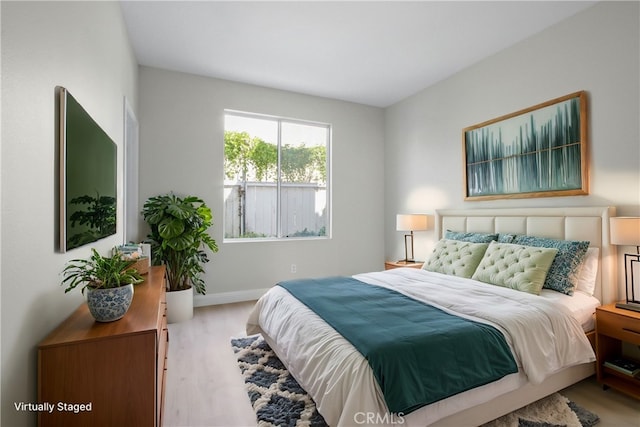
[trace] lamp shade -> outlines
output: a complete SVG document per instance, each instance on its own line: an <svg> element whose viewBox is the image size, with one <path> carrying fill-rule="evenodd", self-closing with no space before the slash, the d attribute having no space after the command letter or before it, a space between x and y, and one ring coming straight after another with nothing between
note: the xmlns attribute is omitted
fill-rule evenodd
<svg viewBox="0 0 640 427"><path fill-rule="evenodd" d="M396 220L396 227L397 231L421 231L428 230L429 221L428 219L429 215L421 214L398 214Z"/></svg>
<svg viewBox="0 0 640 427"><path fill-rule="evenodd" d="M640 217L612 217L610 220L611 243L615 245L630 246L640 246Z"/></svg>

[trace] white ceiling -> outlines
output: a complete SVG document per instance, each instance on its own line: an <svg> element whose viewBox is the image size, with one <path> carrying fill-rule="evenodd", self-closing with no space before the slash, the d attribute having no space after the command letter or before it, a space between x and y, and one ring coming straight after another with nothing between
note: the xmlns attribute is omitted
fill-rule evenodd
<svg viewBox="0 0 640 427"><path fill-rule="evenodd" d="M482 1L346 2L302 2L138 1L122 1L122 9L133 48L139 64L382 107L388 106L542 30L563 20L592 5L594 1L508 1L486 2Z"/></svg>

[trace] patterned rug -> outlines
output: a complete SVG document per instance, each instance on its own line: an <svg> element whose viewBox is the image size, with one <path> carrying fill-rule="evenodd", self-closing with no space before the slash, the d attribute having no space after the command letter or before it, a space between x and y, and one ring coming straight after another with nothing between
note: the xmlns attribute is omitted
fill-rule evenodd
<svg viewBox="0 0 640 427"><path fill-rule="evenodd" d="M250 401L256 413L258 427L286 426L291 427L327 427L326 422L318 412L314 402L290 374L282 363L261 336L251 336L251 337L232 339L231 344L237 358L240 369L243 375ZM591 427L599 422L599 417L570 401L562 395L556 393L484 425L483 427Z"/></svg>

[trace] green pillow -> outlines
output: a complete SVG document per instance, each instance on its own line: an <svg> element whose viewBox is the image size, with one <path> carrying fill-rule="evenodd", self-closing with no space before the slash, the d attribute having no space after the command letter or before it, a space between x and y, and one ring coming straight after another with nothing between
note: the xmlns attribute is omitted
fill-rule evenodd
<svg viewBox="0 0 640 427"><path fill-rule="evenodd" d="M543 286L545 288L554 290L571 296L577 285L581 266L589 246L589 241L581 241L561 240L525 235L516 235L512 243L522 245L549 248L556 248L558 252L549 270Z"/></svg>
<svg viewBox="0 0 640 427"><path fill-rule="evenodd" d="M430 271L467 278L470 278L481 260L488 246L488 243L476 243L454 240L442 239L437 244L429 259L425 263L423 267L424 270Z"/></svg>
<svg viewBox="0 0 640 427"><path fill-rule="evenodd" d="M514 244L491 242L485 253L483 258L472 276L472 279L538 295L542 288L548 271L558 250L554 248L544 248L523 246Z"/></svg>

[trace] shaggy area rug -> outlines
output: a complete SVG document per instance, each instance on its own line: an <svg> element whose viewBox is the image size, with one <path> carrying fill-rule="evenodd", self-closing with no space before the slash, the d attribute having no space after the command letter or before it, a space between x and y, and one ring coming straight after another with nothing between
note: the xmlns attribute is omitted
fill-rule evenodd
<svg viewBox="0 0 640 427"><path fill-rule="evenodd" d="M261 336L231 339L231 344L237 358L240 369L243 375L250 401L256 413L258 427L286 426L291 427L327 427L326 422L318 412L312 399L290 374L282 363ZM599 417L575 404L562 395L556 393L484 425L483 427L591 427L598 423Z"/></svg>
<svg viewBox="0 0 640 427"><path fill-rule="evenodd" d="M483 427L588 427L593 426L599 422L599 417L595 414L581 407L558 393L553 394L511 413L497 419L482 426Z"/></svg>

